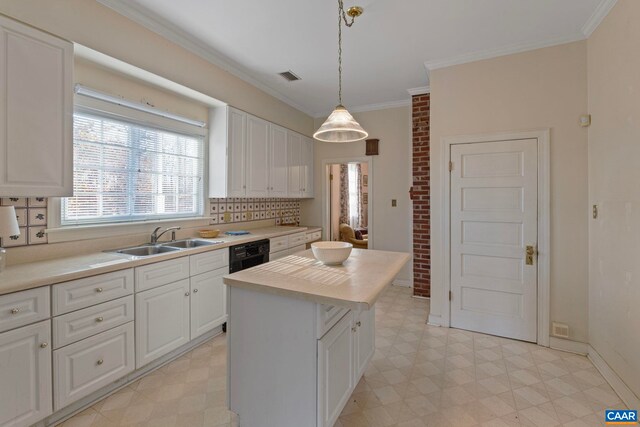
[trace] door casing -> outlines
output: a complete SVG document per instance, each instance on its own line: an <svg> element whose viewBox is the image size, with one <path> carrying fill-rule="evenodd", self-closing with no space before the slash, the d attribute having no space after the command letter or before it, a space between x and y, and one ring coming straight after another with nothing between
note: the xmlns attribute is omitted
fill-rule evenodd
<svg viewBox="0 0 640 427"><path fill-rule="evenodd" d="M444 179L442 181L442 206L443 210L442 223L442 255L443 287L440 319L434 319L430 316L429 323L437 324L444 327L449 327L451 323L451 316L450 303L448 296L451 289L451 258L450 205L451 183L449 168L449 163L451 159L451 146L457 144L466 144L528 139L537 139L538 147L538 252L537 265L537 287L538 291L537 304L538 315L537 334L537 344L548 347L550 339L549 323L550 309L550 129L542 129L541 130L521 131L475 135L470 135L443 137L440 164Z"/></svg>

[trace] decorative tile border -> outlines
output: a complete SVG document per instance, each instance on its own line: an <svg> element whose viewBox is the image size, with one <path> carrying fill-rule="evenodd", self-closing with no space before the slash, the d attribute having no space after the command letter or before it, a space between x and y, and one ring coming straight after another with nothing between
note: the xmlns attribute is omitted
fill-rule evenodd
<svg viewBox="0 0 640 427"><path fill-rule="evenodd" d="M45 232L47 224L47 198L40 197L30 198L19 198L9 197L0 199L0 205L5 206L14 206L16 211L16 215L20 229L20 236L13 236L9 238L0 239L0 247L12 247L29 245L44 244L48 242L46 233Z"/></svg>
<svg viewBox="0 0 640 427"><path fill-rule="evenodd" d="M210 200L210 216L212 217L211 224L223 224L236 223L269 219L275 219L276 225L300 222L300 199L254 198L216 198Z"/></svg>

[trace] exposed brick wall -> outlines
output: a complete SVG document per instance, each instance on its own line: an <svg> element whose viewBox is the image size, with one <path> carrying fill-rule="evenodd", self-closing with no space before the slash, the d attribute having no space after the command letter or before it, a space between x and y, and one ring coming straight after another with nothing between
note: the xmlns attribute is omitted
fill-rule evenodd
<svg viewBox="0 0 640 427"><path fill-rule="evenodd" d="M412 96L412 105L413 173L413 250L414 296L430 297L430 267L431 263L430 252L430 121L430 94Z"/></svg>

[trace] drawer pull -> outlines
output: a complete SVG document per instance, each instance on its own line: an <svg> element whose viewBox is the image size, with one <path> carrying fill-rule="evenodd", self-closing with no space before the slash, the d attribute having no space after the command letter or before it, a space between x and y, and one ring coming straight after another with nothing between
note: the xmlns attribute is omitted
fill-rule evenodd
<svg viewBox="0 0 640 427"><path fill-rule="evenodd" d="M102 287L98 287L97 289L96 287L96 291L97 293L101 293L103 292L103 288Z"/></svg>
<svg viewBox="0 0 640 427"><path fill-rule="evenodd" d="M198 289L194 289L193 292L193 293L197 293L198 291Z"/></svg>
<svg viewBox="0 0 640 427"><path fill-rule="evenodd" d="M101 316L96 318L96 322L101 322L105 319Z"/></svg>
<svg viewBox="0 0 640 427"><path fill-rule="evenodd" d="M190 294L190 292L186 292L185 295L185 296L189 296Z"/></svg>
<svg viewBox="0 0 640 427"><path fill-rule="evenodd" d="M356 327L352 327L351 329L353 333L354 332L355 333L357 329Z"/></svg>
<svg viewBox="0 0 640 427"><path fill-rule="evenodd" d="M44 349L45 348L49 345L48 344L47 342L44 342L40 344L40 347Z"/></svg>
<svg viewBox="0 0 640 427"><path fill-rule="evenodd" d="M103 359L99 359L96 363L98 364L96 365L102 365L104 363Z"/></svg>
<svg viewBox="0 0 640 427"><path fill-rule="evenodd" d="M14 308L11 310L11 314L15 314L14 315L19 313L20 311L20 309L18 308Z"/></svg>
<svg viewBox="0 0 640 427"><path fill-rule="evenodd" d="M361 325L361 321L359 321L356 323L357 327L360 327Z"/></svg>

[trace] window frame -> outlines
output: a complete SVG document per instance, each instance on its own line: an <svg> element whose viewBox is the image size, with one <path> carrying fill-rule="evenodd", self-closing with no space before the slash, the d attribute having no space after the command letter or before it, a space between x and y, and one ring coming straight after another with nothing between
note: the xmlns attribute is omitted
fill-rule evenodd
<svg viewBox="0 0 640 427"><path fill-rule="evenodd" d="M101 100L75 95L74 112L95 114L138 125L151 127L171 132L203 137L202 198L202 214L193 216L155 217L140 220L61 225L62 210L62 200L58 197L50 197L47 210L49 226L46 232L50 243L106 237L147 232L156 226L168 223L174 224L179 223L184 227L209 226L208 171L209 143L209 131L207 127L202 128L197 126L158 116Z"/></svg>

